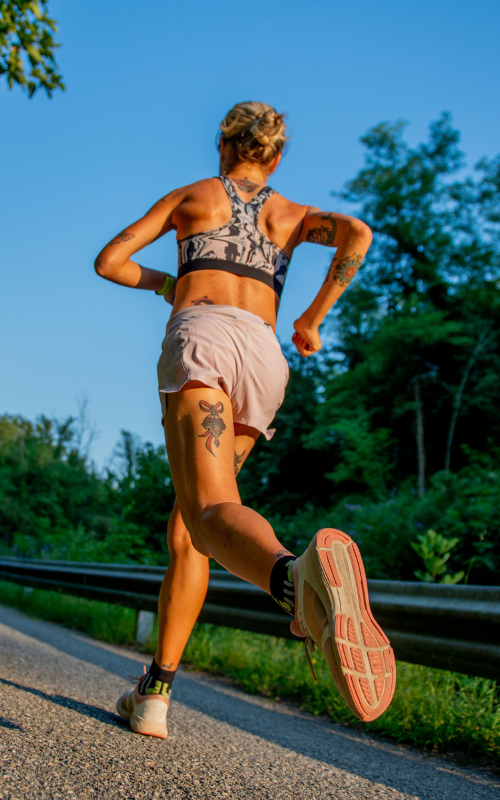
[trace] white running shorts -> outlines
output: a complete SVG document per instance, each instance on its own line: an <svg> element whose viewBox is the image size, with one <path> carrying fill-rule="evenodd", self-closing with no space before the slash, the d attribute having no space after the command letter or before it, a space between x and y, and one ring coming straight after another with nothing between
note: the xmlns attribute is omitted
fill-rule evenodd
<svg viewBox="0 0 500 800"><path fill-rule="evenodd" d="M268 428L283 401L289 374L289 368L278 341L271 327L255 314L231 306L216 305L187 308L173 314L169 320L158 365L159 392L164 419L167 410L166 394L178 392L187 381L199 381L212 388L223 390L231 400L234 421L257 429L269 440L276 431Z"/></svg>

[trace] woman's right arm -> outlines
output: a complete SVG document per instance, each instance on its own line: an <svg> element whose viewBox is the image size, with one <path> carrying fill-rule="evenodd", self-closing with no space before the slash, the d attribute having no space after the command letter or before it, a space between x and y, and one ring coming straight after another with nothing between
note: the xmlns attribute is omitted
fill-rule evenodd
<svg viewBox="0 0 500 800"><path fill-rule="evenodd" d="M139 220L128 226L110 241L101 251L97 257L94 264L97 274L105 279L123 286L156 291L160 290L165 280L165 273L144 267L131 260L132 255L175 228L172 222L172 216L179 202L182 190L177 189L160 200ZM168 302L172 302L175 295L175 283L174 286L165 298Z"/></svg>
<svg viewBox="0 0 500 800"><path fill-rule="evenodd" d="M299 353L304 356L309 356L321 350L321 342L319 334L319 326L330 309L347 287L357 272L371 244L372 236L370 228L363 222L350 216L328 212L324 212L310 208L305 216L302 227L300 242L311 242L337 248L323 284L311 304L294 323L295 331L292 339Z"/></svg>

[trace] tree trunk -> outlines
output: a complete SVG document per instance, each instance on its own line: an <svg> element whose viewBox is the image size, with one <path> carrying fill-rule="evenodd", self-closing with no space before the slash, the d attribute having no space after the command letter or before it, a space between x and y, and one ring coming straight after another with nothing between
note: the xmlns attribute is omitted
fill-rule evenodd
<svg viewBox="0 0 500 800"><path fill-rule="evenodd" d="M413 382L415 403L416 425L416 437L418 464L418 490L420 495L425 494L425 459L424 436L424 428L423 411L421 398L420 379L418 375Z"/></svg>
<svg viewBox="0 0 500 800"><path fill-rule="evenodd" d="M454 397L452 415L449 428L446 448L444 468L445 472L449 472L450 466L451 450L456 424L460 409L462 398L466 383L475 360L486 342L486 339L489 328L485 328L479 335L472 353L464 370L461 380Z"/></svg>

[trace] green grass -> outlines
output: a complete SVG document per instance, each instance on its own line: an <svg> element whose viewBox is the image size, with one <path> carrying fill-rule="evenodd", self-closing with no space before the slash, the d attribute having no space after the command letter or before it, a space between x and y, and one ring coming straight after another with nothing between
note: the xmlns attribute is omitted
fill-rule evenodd
<svg viewBox="0 0 500 800"><path fill-rule="evenodd" d="M370 724L362 724L350 712L332 683L326 663L320 653L314 666L318 680L314 682L306 662L301 643L200 623L195 628L184 653L183 662L185 666L230 677L243 690L276 699L282 698L292 700L311 713L326 715L334 721L382 734L402 743L443 752L464 752L471 756L485 756L497 758L500 754L500 710L498 690L494 681L398 662L398 677L395 697L390 707L382 717ZM29 614L81 630L103 641L118 644L133 644L135 612L130 609L41 590L26 593L22 587L0 581L0 603L17 607ZM151 652L155 647L156 630L144 650Z"/></svg>
<svg viewBox="0 0 500 800"><path fill-rule="evenodd" d="M135 610L111 604L88 600L63 594L55 591L29 590L25 587L0 580L0 603L16 607L31 616L54 622L84 632L97 639L113 644L134 645Z"/></svg>

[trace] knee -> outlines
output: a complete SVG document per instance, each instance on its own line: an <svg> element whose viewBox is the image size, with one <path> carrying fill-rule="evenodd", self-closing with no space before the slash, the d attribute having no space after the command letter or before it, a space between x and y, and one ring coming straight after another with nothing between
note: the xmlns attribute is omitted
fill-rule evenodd
<svg viewBox="0 0 500 800"><path fill-rule="evenodd" d="M210 557L206 542L206 533L214 519L214 511L213 507L208 507L186 516L186 524L183 531L179 531L178 536L175 541L175 547L180 551L185 552L189 547L206 556Z"/></svg>
<svg viewBox="0 0 500 800"><path fill-rule="evenodd" d="M196 524L196 520L187 519L188 528L179 514L173 513L169 522L167 534L167 541L169 553L171 558L180 558L185 559L194 554L209 555L206 550L203 543L203 538L200 533Z"/></svg>
<svg viewBox="0 0 500 800"><path fill-rule="evenodd" d="M197 529L200 535L203 535L203 531L211 526L215 520L218 513L218 504L214 505L208 506L200 510L196 516L195 523Z"/></svg>
<svg viewBox="0 0 500 800"><path fill-rule="evenodd" d="M195 547L200 548L207 549L207 534L215 527L220 520L220 503L215 505L207 506L199 510L192 518L190 526L192 542Z"/></svg>
<svg viewBox="0 0 500 800"><path fill-rule="evenodd" d="M167 537L168 548L171 556L174 555L180 555L184 554L194 547L193 546L189 532L185 526L173 526L168 530Z"/></svg>

